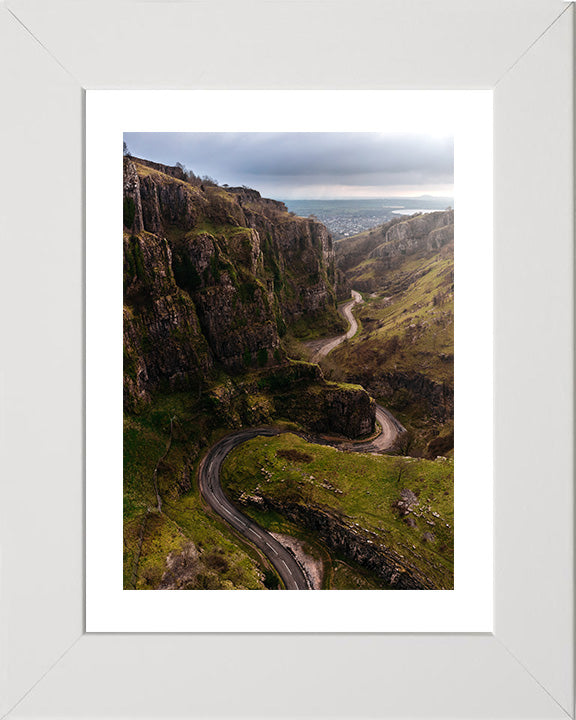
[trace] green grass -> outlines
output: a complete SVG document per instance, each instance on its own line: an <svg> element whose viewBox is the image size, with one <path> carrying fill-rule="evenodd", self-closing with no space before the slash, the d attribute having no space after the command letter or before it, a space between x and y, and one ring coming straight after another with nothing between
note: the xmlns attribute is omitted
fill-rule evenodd
<svg viewBox="0 0 576 720"><path fill-rule="evenodd" d="M325 375L331 379L361 382L379 403L390 408L414 438L409 451L413 455L433 458L437 455L453 455L450 445L453 440L454 330L454 271L453 244L449 243L436 252L422 252L396 259L397 266L390 268L378 259L367 259L346 271L353 288L356 278L370 273L374 280L370 290L362 292L364 303L354 309L359 328L355 337L339 346L320 363Z"/></svg>
<svg viewBox="0 0 576 720"><path fill-rule="evenodd" d="M365 590L388 589L378 577L361 568L343 560L334 560L331 568L330 585L330 589L357 590Z"/></svg>
<svg viewBox="0 0 576 720"><path fill-rule="evenodd" d="M167 558L170 553L178 553L192 542L199 556L192 580L186 585L192 589L200 588L229 589L236 588L263 589L264 566L253 550L242 546L229 528L218 518L210 514L203 505L196 483L195 475L202 452L200 445L205 433L215 440L225 429L208 430L202 423L198 402L185 393L156 398L153 408L141 416L126 416L124 423L124 587L142 589L157 588L167 568ZM155 512L156 498L153 482L153 474L160 458L164 455L169 439L170 418L177 416L170 451L158 466L158 486L162 501L162 513Z"/></svg>
<svg viewBox="0 0 576 720"><path fill-rule="evenodd" d="M123 460L124 474L124 519L129 520L145 511L148 507L156 504L151 478L154 466L164 451L168 438L140 424L129 416L125 416L124 425L124 456Z"/></svg>
<svg viewBox="0 0 576 720"><path fill-rule="evenodd" d="M136 159L132 157L132 161L136 167L137 173L140 178L151 176L159 180L164 183L170 183L182 185L189 189L192 194L200 195L201 193L199 188L185 181L170 175L168 175L157 169L148 166L140 162Z"/></svg>
<svg viewBox="0 0 576 720"><path fill-rule="evenodd" d="M223 483L232 497L241 502L254 495L261 495L281 504L295 502L319 508L328 508L341 516L343 524L371 533L376 540L417 566L440 587L450 587L452 582L453 554L453 464L450 459L434 461L410 458L378 456L341 452L335 449L308 443L295 435L285 434L274 438L258 438L243 444L226 459L223 471ZM416 527L409 527L393 507L399 498L401 489L411 489L418 497L418 505L413 514ZM312 458L309 462L287 460L284 453L295 450ZM426 542L423 535L427 532L433 533L434 542Z"/></svg>
<svg viewBox="0 0 576 720"><path fill-rule="evenodd" d="M390 273L387 289L379 291L376 297L367 294L367 300L357 313L360 329L355 337L334 350L331 360L353 375L361 365L367 372L409 372L421 374L437 382L453 383L454 321L453 264L452 257L438 254L431 259L412 258L399 269Z"/></svg>
<svg viewBox="0 0 576 720"><path fill-rule="evenodd" d="M251 237L252 230L246 227L228 224L216 224L207 219L204 219L195 224L194 228L186 232L181 231L183 236L189 238L193 238L203 234L209 234L215 238L240 240Z"/></svg>
<svg viewBox="0 0 576 720"><path fill-rule="evenodd" d="M299 340L312 340L324 337L335 336L339 335L345 332L347 328L347 324L337 312L336 308L330 308L324 312L311 315L303 316L290 325L288 333L290 338L296 338Z"/></svg>

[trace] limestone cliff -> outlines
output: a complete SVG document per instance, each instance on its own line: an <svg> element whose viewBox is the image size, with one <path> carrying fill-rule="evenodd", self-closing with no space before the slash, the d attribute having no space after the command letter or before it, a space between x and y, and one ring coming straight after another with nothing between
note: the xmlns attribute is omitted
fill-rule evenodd
<svg viewBox="0 0 576 720"><path fill-rule="evenodd" d="M281 366L264 369L257 374L243 378L227 379L224 383L216 385L210 391L210 410L222 426L233 428L271 424L278 418L290 419L312 432L356 438L371 434L375 427L375 402L361 386L345 385L325 381L319 365L298 361L289 360Z"/></svg>
<svg viewBox="0 0 576 720"><path fill-rule="evenodd" d="M428 252L440 249L444 245L453 240L454 228L454 213L452 209L447 211L428 213L415 216L394 225L385 232L384 241L372 250L369 257L376 258L386 258L390 260L397 256L410 255L421 251Z"/></svg>
<svg viewBox="0 0 576 720"><path fill-rule="evenodd" d="M391 589L404 590L437 589L434 580L425 573L426 560L414 551L412 560L399 555L384 544L374 540L374 534L361 528L338 513L325 507L318 507L302 502L274 500L264 493L256 496L244 497L238 502L276 512L317 535L329 549L378 575ZM449 589L450 585L448 581L441 589ZM442 569L436 566L435 570ZM417 566L416 560L421 567Z"/></svg>
<svg viewBox="0 0 576 720"><path fill-rule="evenodd" d="M202 332L194 304L190 296L177 286L171 266L172 254L166 239L142 231L137 235L124 233L124 397L127 409L134 409L139 403L147 401L151 390L159 388L170 390L189 388L200 383L213 367L214 357Z"/></svg>
<svg viewBox="0 0 576 720"><path fill-rule="evenodd" d="M330 317L336 322L336 278L332 240L326 228L319 222L290 215L282 203L261 198L259 192L245 188L224 188L208 183L189 183L181 169L128 157L124 157L124 321L125 399L129 409L145 399L156 389L194 388L220 370L235 373L251 367L282 363L283 357L280 340L289 325L302 318Z"/></svg>
<svg viewBox="0 0 576 720"><path fill-rule="evenodd" d="M346 276L352 287L361 291L370 292L385 285L386 273L400 264L407 256L431 254L453 242L454 234L454 210L447 210L405 217L401 217L353 237L338 242L336 246L338 267Z"/></svg>

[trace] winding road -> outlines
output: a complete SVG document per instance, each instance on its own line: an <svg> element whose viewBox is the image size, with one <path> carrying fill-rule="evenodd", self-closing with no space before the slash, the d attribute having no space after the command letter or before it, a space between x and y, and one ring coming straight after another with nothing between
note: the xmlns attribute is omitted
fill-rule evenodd
<svg viewBox="0 0 576 720"><path fill-rule="evenodd" d="M265 555L280 576L286 589L293 590L313 589L312 583L293 554L269 533L237 509L225 495L220 482L220 469L225 458L235 447L257 436L276 436L282 431L266 427L261 427L242 430L224 437L212 447L200 465L199 472L199 487L202 496L207 503L219 516ZM406 431L390 412L378 404L376 410L376 419L382 430L374 439L366 441L320 441L340 448L360 452L382 453L391 447L400 433ZM323 357L345 340L350 338L357 332L358 326L351 309L363 301L359 293L352 290L352 299L340 308L341 313L348 321L350 326L346 334L338 337L315 342L313 361Z"/></svg>
<svg viewBox="0 0 576 720"><path fill-rule="evenodd" d="M305 343L312 351L312 362L316 362L321 358L329 354L335 348L346 340L352 338L356 333L358 329L358 324L352 312L352 308L357 304L363 303L363 300L359 292L352 290L352 299L347 302L339 308L340 313L349 322L349 330L343 335L328 339L313 341Z"/></svg>
<svg viewBox="0 0 576 720"><path fill-rule="evenodd" d="M286 589L311 589L311 584L300 565L290 551L283 546L271 535L238 510L226 497L220 483L220 469L225 458L235 447L248 440L258 436L274 436L280 432L270 428L250 428L224 437L212 447L200 466L199 475L199 482L201 494L213 510L237 531L259 549L270 561L284 582Z"/></svg>
<svg viewBox="0 0 576 720"><path fill-rule="evenodd" d="M364 442L339 442L334 444L343 449L365 452L384 452L393 446L398 436L406 431L396 418L386 409L380 405L376 405L376 420L382 430L377 437L370 441ZM346 340L352 338L358 330L358 324L352 312L354 306L364 302L359 292L351 290L352 298L338 309L349 324L349 329L345 334L334 338L306 343L312 353L312 362L317 362Z"/></svg>

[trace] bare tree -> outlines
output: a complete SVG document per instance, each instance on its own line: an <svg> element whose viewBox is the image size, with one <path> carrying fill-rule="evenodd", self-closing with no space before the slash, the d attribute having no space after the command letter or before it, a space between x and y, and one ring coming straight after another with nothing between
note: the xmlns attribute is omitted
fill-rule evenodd
<svg viewBox="0 0 576 720"><path fill-rule="evenodd" d="M402 456L409 456L411 450L414 444L415 438L414 433L410 430L406 430L398 435L393 448L394 452Z"/></svg>

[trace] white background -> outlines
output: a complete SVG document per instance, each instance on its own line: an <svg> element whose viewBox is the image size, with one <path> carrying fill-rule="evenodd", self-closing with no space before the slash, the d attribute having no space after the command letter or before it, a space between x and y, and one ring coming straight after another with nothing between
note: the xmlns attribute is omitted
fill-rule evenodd
<svg viewBox="0 0 576 720"><path fill-rule="evenodd" d="M488 91L462 92L153 92L95 91L87 95L87 531L87 631L234 631L387 632L492 631L492 425L492 93ZM122 248L122 158L120 151L123 131L406 131L455 135L455 429L455 589L451 591L332 591L299 593L247 591L131 591L122 589Z"/></svg>

